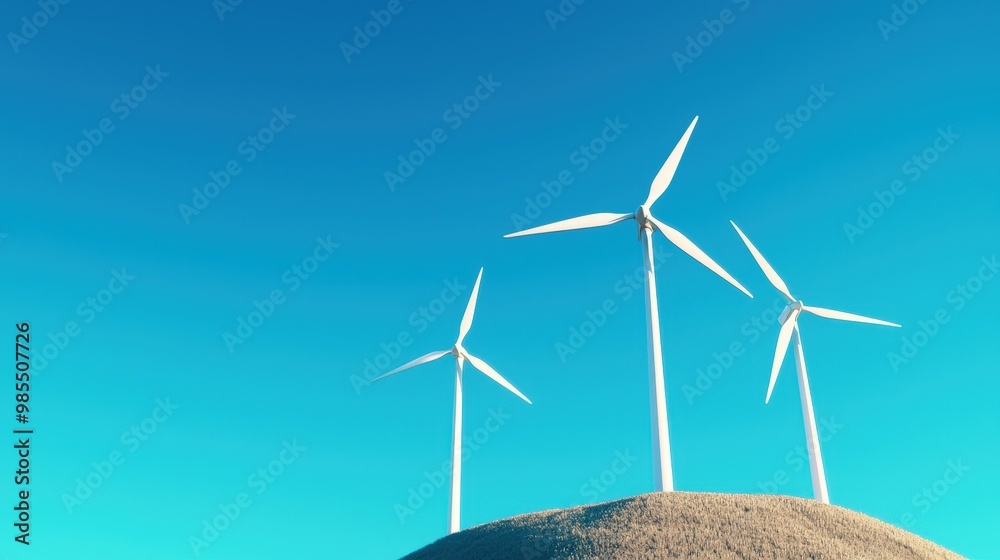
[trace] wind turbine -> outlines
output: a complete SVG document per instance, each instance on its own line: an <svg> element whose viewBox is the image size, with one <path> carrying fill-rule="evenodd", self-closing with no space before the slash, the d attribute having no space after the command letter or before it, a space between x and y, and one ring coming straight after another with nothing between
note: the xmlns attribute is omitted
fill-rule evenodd
<svg viewBox="0 0 1000 560"><path fill-rule="evenodd" d="M429 353L399 367L374 379L373 382L425 363L433 361L450 354L456 358L456 377L453 427L451 489L449 513L449 534L459 531L460 519L460 494L462 433L462 381L464 361L467 360L477 369L531 405L530 400L485 362L469 352L461 345L471 326L483 272L481 268L461 322L458 338L451 349Z"/></svg>
<svg viewBox="0 0 1000 560"><path fill-rule="evenodd" d="M675 229L656 219L652 214L650 208L665 191L671 182L697 120L696 116L653 180L646 200L632 213L597 213L569 219L505 235L506 238L559 231L590 228L608 225L631 219L637 220L639 236L644 248L645 290L647 309L647 335L654 466L654 486L656 491L670 491L674 490L670 453L658 310L655 281L652 235L654 229L659 231L673 244L747 295L753 297L745 288L685 236Z"/></svg>
<svg viewBox="0 0 1000 560"><path fill-rule="evenodd" d="M829 499L819 440L808 381L805 360L797 322L801 313L805 312L826 318L896 327L901 325L850 313L817 307L807 306L792 296L786 285L739 227L732 220L731 223L770 282L789 302L779 317L780 328L766 396L765 405L769 402L781 366L790 342L794 339L794 349L802 409L806 433L807 445L815 500L830 504Z"/></svg>

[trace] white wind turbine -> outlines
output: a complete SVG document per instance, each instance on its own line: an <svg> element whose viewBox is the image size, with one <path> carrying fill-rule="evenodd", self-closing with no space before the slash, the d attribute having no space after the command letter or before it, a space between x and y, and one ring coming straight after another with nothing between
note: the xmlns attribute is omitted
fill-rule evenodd
<svg viewBox="0 0 1000 560"><path fill-rule="evenodd" d="M656 219L652 214L650 208L665 191L673 178L690 136L698 120L696 116L653 180L646 200L632 213L597 213L569 219L509 234L503 237L514 237L559 231L581 229L603 226L631 219L637 220L640 238L644 247L645 289L647 309L647 335L654 466L654 486L656 491L670 491L674 490L669 444L666 403L654 269L652 234L654 229L658 230L673 244L747 295L753 297L745 288L685 236L675 229Z"/></svg>
<svg viewBox="0 0 1000 560"><path fill-rule="evenodd" d="M794 338L794 349L802 409L806 434L808 453L815 499L828 504L829 499L819 440L808 381L805 361L797 321L802 311L826 318L896 327L901 327L898 324L835 310L808 306L793 297L786 285L738 226L731 221L731 223L770 282L789 302L779 317L780 328L766 396L765 403L769 402L782 363L790 342Z"/></svg>
<svg viewBox="0 0 1000 560"><path fill-rule="evenodd" d="M530 400L485 362L469 353L462 345L463 340L471 327L483 271L481 267L461 323L458 338L451 349L433 352L420 357L374 379L373 382L425 363L433 361L449 354L456 358L456 377L453 427L451 489L449 513L449 534L459 531L460 521L460 505L462 406L462 380L464 361L468 360L474 367L531 405Z"/></svg>

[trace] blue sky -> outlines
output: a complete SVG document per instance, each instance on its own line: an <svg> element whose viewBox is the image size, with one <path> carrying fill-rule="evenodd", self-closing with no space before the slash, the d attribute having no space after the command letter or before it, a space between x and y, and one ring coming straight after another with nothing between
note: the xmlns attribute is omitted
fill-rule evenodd
<svg viewBox="0 0 1000 560"><path fill-rule="evenodd" d="M396 558L446 533L447 490L436 489L406 516L399 511L449 456L454 366L443 360L375 385L365 383L366 360L386 368L452 344L476 273L485 266L476 321L466 343L534 401L529 406L471 369L465 379L465 434L479 436L463 469L463 527L522 513L616 499L653 490L642 290L628 283L643 263L633 224L507 241L500 236L520 228L593 212L631 212L692 117L701 117L672 185L653 209L659 218L684 232L756 295L748 299L657 236L659 292L675 481L678 490L811 495L794 364L787 359L770 404L764 405L778 299L727 221L735 220L805 302L900 322L902 330L804 317L801 326L832 502L911 530L971 558L998 558L998 349L1000 298L995 283L1000 203L993 167L998 147L996 7L973 2L847 2L796 6L724 0L682 7L650 2L525 2L446 6L417 2L215 4L207 0L159 5L11 2L2 7L5 133L0 135L2 312L7 325L30 321L33 346L31 548L14 543L10 524L4 553L13 558ZM590 333L572 353L559 350L581 327ZM595 330L583 325L604 306L614 309Z"/></svg>

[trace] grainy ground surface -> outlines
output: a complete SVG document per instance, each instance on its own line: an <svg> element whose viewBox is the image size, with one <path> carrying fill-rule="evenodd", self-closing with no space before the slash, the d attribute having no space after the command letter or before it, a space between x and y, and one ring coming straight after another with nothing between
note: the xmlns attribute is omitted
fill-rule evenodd
<svg viewBox="0 0 1000 560"><path fill-rule="evenodd" d="M804 499L780 496L674 492L647 494L606 503L522 515L474 527L446 537L407 556L404 560L517 560L548 559L579 560L693 559L898 560L921 559L958 559L962 557L913 534L857 512Z"/></svg>

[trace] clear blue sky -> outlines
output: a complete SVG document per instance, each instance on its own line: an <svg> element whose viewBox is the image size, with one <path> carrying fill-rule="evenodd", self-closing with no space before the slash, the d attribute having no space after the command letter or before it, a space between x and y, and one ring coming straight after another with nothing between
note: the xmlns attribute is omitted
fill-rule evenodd
<svg viewBox="0 0 1000 560"><path fill-rule="evenodd" d="M808 468L795 454L805 441L793 363L787 360L770 405L763 404L776 331L770 309L777 297L727 221L735 219L805 302L903 323L902 330L804 317L801 324L817 416L828 426L823 447L832 502L912 530L971 558L998 558L998 483L1000 281L991 280L998 247L996 6L973 1L909 3L896 15L891 1L772 6L755 0L697 3L584 2L563 18L557 1L438 6L428 2L244 2L230 10L208 0L162 4L39 3L21 0L0 8L4 117L0 164L0 312L12 345L15 323L30 321L33 340L30 550L13 541L12 519L5 519L4 552L12 558L396 558L446 533L447 490L437 489L400 522L400 508L449 456L454 367L446 359L372 386L363 384L367 359L387 367L452 344L477 269L485 266L479 309L466 344L535 401L529 406L471 369L466 378L465 431L480 438L464 467L463 527L517 514L621 498L653 489L642 291L625 280L642 265L634 224L509 241L500 236L515 229L593 212L630 212L644 199L651 179L694 115L701 117L671 187L653 209L661 219L684 232L756 294L747 298L657 237L664 354L676 486L682 490L811 496ZM608 300L615 311L571 354L558 350ZM2 503L13 506L17 488L8 478ZM408 345L380 358L402 334Z"/></svg>

